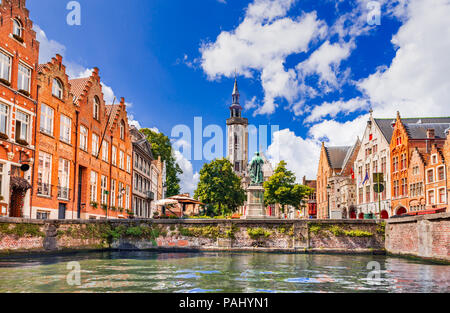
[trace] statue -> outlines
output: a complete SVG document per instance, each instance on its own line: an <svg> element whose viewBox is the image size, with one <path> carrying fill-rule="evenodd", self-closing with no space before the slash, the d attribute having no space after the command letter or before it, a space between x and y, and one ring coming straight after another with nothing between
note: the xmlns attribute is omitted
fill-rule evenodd
<svg viewBox="0 0 450 313"><path fill-rule="evenodd" d="M253 158L250 163L250 171L251 185L262 185L264 181L263 172L263 166L264 162L262 158L260 157L260 153L256 152L254 157Z"/></svg>

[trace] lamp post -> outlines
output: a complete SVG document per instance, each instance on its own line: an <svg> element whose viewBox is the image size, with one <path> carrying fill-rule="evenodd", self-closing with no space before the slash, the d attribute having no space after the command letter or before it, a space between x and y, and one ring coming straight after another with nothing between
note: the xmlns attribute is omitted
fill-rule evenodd
<svg viewBox="0 0 450 313"><path fill-rule="evenodd" d="M328 183L327 188L327 218L330 219L330 195L331 187Z"/></svg>

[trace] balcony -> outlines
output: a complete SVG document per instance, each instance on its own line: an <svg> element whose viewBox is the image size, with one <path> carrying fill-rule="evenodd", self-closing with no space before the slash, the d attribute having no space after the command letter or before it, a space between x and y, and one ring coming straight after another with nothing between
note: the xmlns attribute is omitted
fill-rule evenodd
<svg viewBox="0 0 450 313"><path fill-rule="evenodd" d="M154 200L155 198L154 193L150 191L146 191L145 193L148 200Z"/></svg>
<svg viewBox="0 0 450 313"><path fill-rule="evenodd" d="M58 186L58 199L65 200L70 200L70 189L65 187Z"/></svg>

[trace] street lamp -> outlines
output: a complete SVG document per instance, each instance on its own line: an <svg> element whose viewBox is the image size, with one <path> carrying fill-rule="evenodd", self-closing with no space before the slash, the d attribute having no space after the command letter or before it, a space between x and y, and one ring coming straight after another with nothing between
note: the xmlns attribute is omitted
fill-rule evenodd
<svg viewBox="0 0 450 313"><path fill-rule="evenodd" d="M330 219L330 197L331 187L328 183L326 190L327 188L327 212L328 210L327 214L327 218Z"/></svg>

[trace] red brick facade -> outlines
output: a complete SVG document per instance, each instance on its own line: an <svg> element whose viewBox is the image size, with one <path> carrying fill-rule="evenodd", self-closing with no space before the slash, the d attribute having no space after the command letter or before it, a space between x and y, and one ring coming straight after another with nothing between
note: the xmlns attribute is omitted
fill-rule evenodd
<svg viewBox="0 0 450 313"><path fill-rule="evenodd" d="M32 30L33 24L29 17L29 12L25 7L25 0L2 0L0 6L0 134L0 216L10 216L14 217L29 216L30 200L31 191L28 184L32 182L32 170L24 171L19 169L22 165L26 164L32 168L35 160L34 149L35 144L34 135L37 90L36 85L36 71L39 55L39 44L36 40L36 33Z"/></svg>

